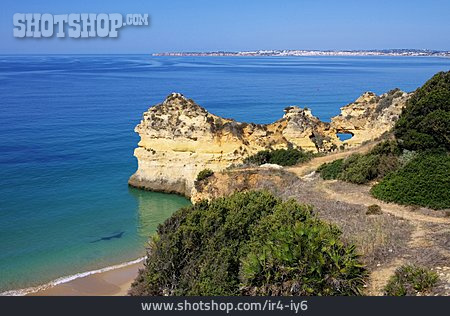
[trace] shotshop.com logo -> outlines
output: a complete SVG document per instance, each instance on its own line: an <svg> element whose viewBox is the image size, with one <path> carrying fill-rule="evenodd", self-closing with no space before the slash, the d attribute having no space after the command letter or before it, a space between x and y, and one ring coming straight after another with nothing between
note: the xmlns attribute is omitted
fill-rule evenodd
<svg viewBox="0 0 450 316"><path fill-rule="evenodd" d="M51 38L55 33L57 38L62 38L67 36L71 38L118 37L118 30L122 27L127 25L138 26L144 26L149 25L149 14L126 14L125 18L120 13L106 14L85 13L79 14L75 13L58 15L34 13L17 13L13 15L13 22L14 26L13 33L14 37L23 38Z"/></svg>

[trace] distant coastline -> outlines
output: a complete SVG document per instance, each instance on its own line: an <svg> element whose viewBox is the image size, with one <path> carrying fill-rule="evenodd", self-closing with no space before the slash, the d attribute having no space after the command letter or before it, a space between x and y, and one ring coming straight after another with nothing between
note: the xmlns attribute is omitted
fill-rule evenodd
<svg viewBox="0 0 450 316"><path fill-rule="evenodd" d="M189 56L187 57L208 56L399 56L406 57L404 56L419 57L450 57L450 51L443 51L423 49L384 49L382 50L265 50L243 51L222 51L200 52L165 52L152 54L152 56L169 56L182 57Z"/></svg>

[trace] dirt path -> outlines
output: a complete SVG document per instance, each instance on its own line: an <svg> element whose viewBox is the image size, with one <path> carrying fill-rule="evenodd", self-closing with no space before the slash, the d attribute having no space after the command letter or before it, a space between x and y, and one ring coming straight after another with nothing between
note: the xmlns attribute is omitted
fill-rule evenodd
<svg viewBox="0 0 450 316"><path fill-rule="evenodd" d="M434 224L443 225L443 227L450 227L450 218L435 217L413 212L405 206L383 202L371 196L368 190L357 190L354 192L343 192L334 190L329 184L337 181L319 181L317 189L325 193L328 198L338 201L366 206L377 204L381 206L383 212L409 221L413 226L413 230L408 243L408 247L413 253L425 248L433 246L433 241L431 237L433 234L427 224ZM284 169L289 171L306 180L305 176L316 170L321 164L331 162L335 160L345 158L353 154L358 153L364 154L373 148L378 142L372 143L349 150L335 153L313 159L307 163L298 166L288 167ZM383 295L382 290L397 268L408 262L410 258L400 257L395 258L386 264L378 267L371 272L368 293L370 295ZM447 249L440 249L439 253L448 258L450 263L450 251ZM449 267L439 267L439 269L450 269Z"/></svg>
<svg viewBox="0 0 450 316"><path fill-rule="evenodd" d="M388 242L394 246L387 250L391 255L380 255L382 260L371 266L370 277L366 294L371 295L383 295L383 289L397 268L405 264L414 264L433 269L442 281L433 291L433 295L450 295L450 251L449 247L450 231L450 219L435 212L419 211L414 211L409 207L381 201L372 197L369 191L370 187L366 185L355 185L335 180L329 181L321 180L313 173L321 164L344 158L356 153L365 154L380 142L374 142L356 148L317 157L306 163L296 166L280 168L294 174L300 181L288 187L275 189L289 198L293 197L303 202L307 201L322 211L322 216L343 226L348 232L359 231L353 227L355 218L362 221L355 224L366 227L367 231L359 234L373 243L367 246L377 245L382 250L382 245L376 244L376 238L372 241L372 230L379 229L374 226L368 226L364 219L352 214L352 206L363 211L365 217L365 209L370 205L375 204L379 205L385 215L389 215L387 221L401 230L402 226L397 223L404 220L408 227L407 231L401 231L396 239L392 239ZM262 171L257 167L247 167L228 171L238 174L250 171ZM264 185L258 186L256 182L249 187L268 189ZM330 209L343 214L341 215L334 215L327 213ZM390 226L385 226L387 236L395 235L389 232ZM263 184L268 182L263 177L259 180ZM340 220L347 215L347 221ZM225 185L230 185L229 181L225 181ZM269 175L271 179L274 175ZM358 214L356 209L354 214Z"/></svg>
<svg viewBox="0 0 450 316"><path fill-rule="evenodd" d="M294 174L301 178L306 175L314 171L320 166L325 163L331 162L335 160L345 158L353 154L358 153L362 154L366 153L381 141L375 141L373 142L350 149L344 151L340 151L311 159L310 161L296 165L288 167L279 167ZM237 168L228 170L228 172L233 172L238 173L248 171L260 170L260 167L241 167Z"/></svg>
<svg viewBox="0 0 450 316"><path fill-rule="evenodd" d="M337 192L331 184L339 182L335 180L333 181L320 181L317 186L317 189L325 193L327 197L334 200L353 204L357 204L367 206L374 204L379 205L384 213L387 213L409 221L413 226L413 230L408 243L408 249L410 249L408 256L402 256L395 258L390 262L373 270L370 276L370 284L368 290L368 295L382 295L382 289L387 282L389 278L395 271L400 266L408 262L414 252L419 252L423 249L431 248L434 244L432 237L435 231L431 231L427 224L438 224L443 225L444 229L450 227L450 219L448 218L430 216L413 212L405 206L383 202L372 197L367 190L359 190L355 192ZM438 252L443 256L448 257L450 263L450 251L447 249L439 249ZM448 269L447 265L438 269Z"/></svg>
<svg viewBox="0 0 450 316"><path fill-rule="evenodd" d="M331 162L335 160L345 158L353 154L358 153L362 154L367 152L380 142L374 142L351 149L345 151L341 151L323 156L314 158L308 162L297 166L287 167L284 169L291 172L301 177L305 175L310 173L318 168L322 164Z"/></svg>
<svg viewBox="0 0 450 316"><path fill-rule="evenodd" d="M357 204L367 206L374 204L378 204L382 209L385 212L401 218L409 220L416 224L420 222L442 224L450 224L450 219L446 218L430 216L412 212L408 207L396 204L384 202L373 197L365 190L361 190L357 192L336 192L327 184L339 182L336 180L332 180L328 181L322 181L318 187L318 188L326 193L332 199L354 204Z"/></svg>

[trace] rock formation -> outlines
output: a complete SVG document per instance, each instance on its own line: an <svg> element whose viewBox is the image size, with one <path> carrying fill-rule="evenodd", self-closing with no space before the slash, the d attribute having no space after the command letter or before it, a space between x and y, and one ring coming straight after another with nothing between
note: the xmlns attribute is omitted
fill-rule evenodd
<svg viewBox="0 0 450 316"><path fill-rule="evenodd" d="M404 92L398 89L394 89L379 96L372 92L366 92L355 101L341 108L341 114L331 119L331 127L339 133L347 133L352 135L352 138L343 142L350 147L359 145L364 142L373 140L391 129L397 120L406 102L412 94Z"/></svg>
<svg viewBox="0 0 450 316"><path fill-rule="evenodd" d="M209 200L230 195L235 192L239 192L251 190L267 190L275 194L283 191L292 186L298 178L296 175L282 168L269 168L260 166L259 168L240 168L216 173L204 180L195 182L194 188L191 193L190 200L194 204L202 200Z"/></svg>
<svg viewBox="0 0 450 316"><path fill-rule="evenodd" d="M200 171L207 168L217 171L221 171L234 164L242 163L244 158L261 150L284 148L299 148L320 153L336 150L343 145L335 133L342 132L350 133L355 136L347 142L352 146L379 136L393 126L408 95L395 90L390 104L384 102L388 94L379 97L371 93L367 93L354 102L342 108L342 114L332 119L332 124L323 122L311 114L310 110L292 106L285 108L285 115L276 122L269 124L253 124L243 123L213 115L193 101L178 93L172 93L162 103L152 107L144 113L143 118L135 129L141 139L134 153L138 161L138 169L129 180L129 185L154 191L173 192L189 196L194 187L195 178Z"/></svg>

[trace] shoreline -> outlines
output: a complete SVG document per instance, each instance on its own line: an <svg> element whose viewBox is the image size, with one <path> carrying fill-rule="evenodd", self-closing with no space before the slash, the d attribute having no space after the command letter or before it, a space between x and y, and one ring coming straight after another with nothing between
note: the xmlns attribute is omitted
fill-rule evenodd
<svg viewBox="0 0 450 316"><path fill-rule="evenodd" d="M4 291L0 296L126 296L131 285L138 273L139 269L143 267L145 256L131 261L99 269L62 277L41 285L21 289Z"/></svg>
<svg viewBox="0 0 450 316"><path fill-rule="evenodd" d="M369 50L315 50L293 49L285 49L283 50L275 49L269 50L235 51L184 51L160 52L152 53L151 56L156 57L316 57L320 56L331 57L404 57L439 57L450 58L450 51L440 50L418 49L391 49Z"/></svg>

